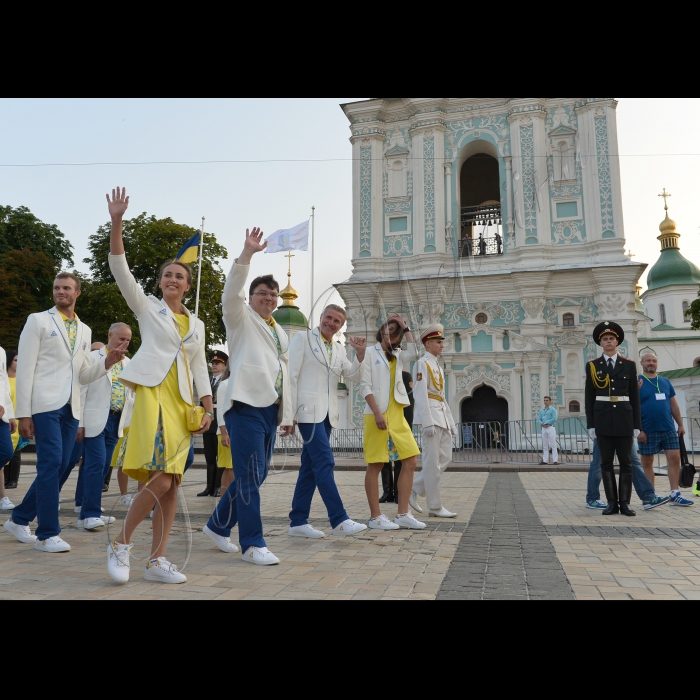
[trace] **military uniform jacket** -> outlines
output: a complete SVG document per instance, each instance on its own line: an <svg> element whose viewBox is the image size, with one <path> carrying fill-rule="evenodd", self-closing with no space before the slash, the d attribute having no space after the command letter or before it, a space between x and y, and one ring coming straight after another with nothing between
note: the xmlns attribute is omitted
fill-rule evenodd
<svg viewBox="0 0 700 700"><path fill-rule="evenodd" d="M427 428L433 426L442 428L456 434L456 426L449 406L446 400L445 387L445 375L436 358L427 352L424 357L414 365L415 424Z"/></svg>
<svg viewBox="0 0 700 700"><path fill-rule="evenodd" d="M610 372L606 356L586 364L586 411L588 430L595 429L597 436L612 437L632 437L635 430L642 430L641 407L637 367L635 363L618 355L614 369ZM616 401L617 397L628 397L630 401ZM612 399L608 401L597 401L598 397Z"/></svg>

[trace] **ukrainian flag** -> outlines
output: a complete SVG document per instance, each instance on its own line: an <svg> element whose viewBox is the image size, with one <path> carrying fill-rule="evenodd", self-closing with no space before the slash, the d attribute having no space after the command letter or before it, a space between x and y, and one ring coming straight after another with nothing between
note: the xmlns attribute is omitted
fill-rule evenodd
<svg viewBox="0 0 700 700"><path fill-rule="evenodd" d="M198 232L190 241L185 244L176 257L176 261L187 264L189 264L197 262L199 257L200 239L200 233Z"/></svg>

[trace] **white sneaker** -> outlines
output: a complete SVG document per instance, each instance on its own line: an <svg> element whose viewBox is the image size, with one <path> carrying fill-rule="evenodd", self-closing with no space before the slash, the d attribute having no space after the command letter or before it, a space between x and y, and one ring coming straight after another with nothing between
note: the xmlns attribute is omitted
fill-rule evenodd
<svg viewBox="0 0 700 700"><path fill-rule="evenodd" d="M366 525L355 522L349 519L342 523L337 527L333 529L333 535L340 536L350 536L358 534L367 530L368 529Z"/></svg>
<svg viewBox="0 0 700 700"><path fill-rule="evenodd" d="M401 517L397 516L394 521L394 523L403 529L418 530L422 530L426 528L426 524L418 521L409 513Z"/></svg>
<svg viewBox="0 0 700 700"><path fill-rule="evenodd" d="M243 560L248 563L254 564L260 566L271 566L280 564L280 560L266 548L250 547L243 555Z"/></svg>
<svg viewBox="0 0 700 700"><path fill-rule="evenodd" d="M419 514L423 513L423 509L419 506L417 501L418 495L414 492L412 492L409 500L409 504L412 509Z"/></svg>
<svg viewBox="0 0 700 700"><path fill-rule="evenodd" d="M74 509L74 513L77 514L81 514L82 510L82 506L76 506ZM101 508L101 513L104 513L105 511L104 507Z"/></svg>
<svg viewBox="0 0 700 700"><path fill-rule="evenodd" d="M183 584L187 582L187 577L178 571L177 567L169 562L166 558L162 557L149 563L146 568L144 579L148 581L164 583L165 584Z"/></svg>
<svg viewBox="0 0 700 700"><path fill-rule="evenodd" d="M48 553L65 553L71 551L70 545L64 541L58 536L56 536L43 541L36 540L34 547L36 550Z"/></svg>
<svg viewBox="0 0 700 700"><path fill-rule="evenodd" d="M123 495L125 496L121 496L121 497L117 503L118 506L129 507L133 504L134 499L132 496L128 495Z"/></svg>
<svg viewBox="0 0 700 700"><path fill-rule="evenodd" d="M16 524L10 519L4 523L4 528L20 541L21 543L28 544L34 544L37 540L36 536L32 535L29 526L23 526Z"/></svg>
<svg viewBox="0 0 700 700"><path fill-rule="evenodd" d="M228 538L218 535L211 530L208 526L205 526L203 531L222 552L234 554L239 552L239 548L233 543L231 541L230 537Z"/></svg>
<svg viewBox="0 0 700 700"><path fill-rule="evenodd" d="M392 522L383 514L377 518L369 520L369 529L373 530L390 531L399 530L400 526Z"/></svg>
<svg viewBox="0 0 700 700"><path fill-rule="evenodd" d="M95 530L102 527L105 527L106 524L103 519L99 518L88 518L83 520L79 519L77 522L78 529L84 529L90 531Z"/></svg>
<svg viewBox="0 0 700 700"><path fill-rule="evenodd" d="M441 509L436 511L432 510L429 511L429 517L448 519L452 519L457 517L457 514L449 511L442 506Z"/></svg>
<svg viewBox="0 0 700 700"><path fill-rule="evenodd" d="M0 512L5 512L12 511L16 506L6 497L0 500Z"/></svg>
<svg viewBox="0 0 700 700"><path fill-rule="evenodd" d="M109 545L108 552L108 572L111 578L117 583L124 584L129 581L130 573L130 555L133 545L121 545L115 541Z"/></svg>
<svg viewBox="0 0 700 700"><path fill-rule="evenodd" d="M311 539L322 539L327 536L321 531L315 529L309 524L301 526L289 528L289 537L295 537Z"/></svg>

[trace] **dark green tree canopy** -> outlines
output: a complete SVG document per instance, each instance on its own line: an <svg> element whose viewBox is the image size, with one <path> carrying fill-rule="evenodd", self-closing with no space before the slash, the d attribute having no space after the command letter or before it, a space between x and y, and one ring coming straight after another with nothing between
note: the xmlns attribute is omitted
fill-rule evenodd
<svg viewBox="0 0 700 700"><path fill-rule="evenodd" d="M161 296L157 286L159 270L163 263L174 258L182 247L198 232L195 228L174 222L171 218L160 219L144 213L137 217L123 222L123 236L127 260L135 278L146 293ZM123 301L119 304L116 295L121 298L110 271L108 261L110 242L111 222L99 227L96 234L90 237L88 246L91 256L83 261L90 266L91 282L87 285L85 297L79 301L78 311L82 318L86 311L85 322L92 326L95 339L105 341L94 332L104 333L104 328L119 320L132 324L135 320ZM204 256L200 303L200 317L205 324L208 348L225 342L225 329L221 314L221 299L226 278L217 260L229 258L226 249L217 242L215 234L206 233L204 240ZM183 302L194 313L198 266L192 264L193 280L192 290ZM106 316L99 307L99 299L104 293L111 302ZM131 350L135 350L140 341L137 337L137 327L133 326L135 335ZM104 285L112 285L114 289L108 293L104 290ZM87 317L95 313L94 327ZM108 323L108 315L118 315ZM88 295L95 300L88 305Z"/></svg>

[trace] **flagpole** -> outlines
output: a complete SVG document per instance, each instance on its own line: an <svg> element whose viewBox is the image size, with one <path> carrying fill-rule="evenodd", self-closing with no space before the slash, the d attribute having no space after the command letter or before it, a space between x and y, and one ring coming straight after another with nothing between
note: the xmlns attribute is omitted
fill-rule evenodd
<svg viewBox="0 0 700 700"><path fill-rule="evenodd" d="M195 318L199 318L200 295L201 287L201 282L203 258L204 231L205 225L205 217L202 217L202 224L200 237L199 266L197 286L196 299Z"/></svg>
<svg viewBox="0 0 700 700"><path fill-rule="evenodd" d="M312 206L312 231L311 260L311 305L310 322L313 327L313 316L315 305L314 287L315 279L315 210L315 206Z"/></svg>

